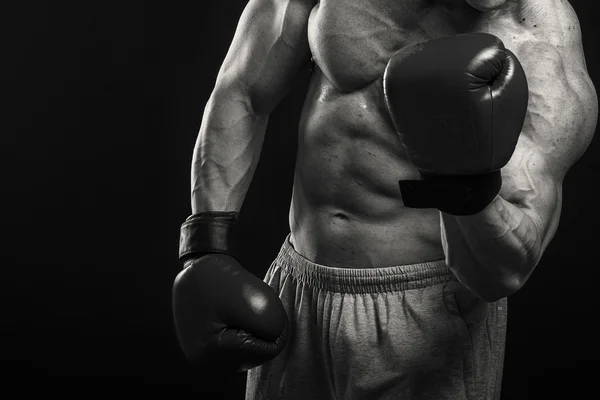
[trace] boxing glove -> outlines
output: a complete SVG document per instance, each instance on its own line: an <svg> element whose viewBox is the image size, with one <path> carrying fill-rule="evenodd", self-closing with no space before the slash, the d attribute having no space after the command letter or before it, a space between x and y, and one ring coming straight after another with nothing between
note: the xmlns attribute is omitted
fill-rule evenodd
<svg viewBox="0 0 600 400"><path fill-rule="evenodd" d="M183 352L194 365L205 368L234 371L244 371L257 366L277 356L283 348L287 331L287 316L277 293L263 281L242 267L231 254L231 230L237 219L237 212L207 212L190 216L182 226L180 240L180 258L184 263L184 268L175 279L172 292L173 313L176 331Z"/></svg>
<svg viewBox="0 0 600 400"><path fill-rule="evenodd" d="M509 160L514 151L523 125L528 103L528 87L524 70L515 55L505 48L499 37L483 33L471 33L438 39L406 46L394 54L387 64L384 74L383 87L387 108L408 157L419 170L421 180L400 180L400 189L405 206L417 208L437 208L452 215L470 215L481 211L496 197L502 185L500 170Z"/></svg>

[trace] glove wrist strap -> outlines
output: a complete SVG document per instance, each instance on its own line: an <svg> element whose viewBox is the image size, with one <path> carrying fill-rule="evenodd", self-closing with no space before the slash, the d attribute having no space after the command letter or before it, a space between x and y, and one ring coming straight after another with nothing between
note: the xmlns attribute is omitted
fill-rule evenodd
<svg viewBox="0 0 600 400"><path fill-rule="evenodd" d="M400 189L405 207L414 208L436 208L445 213L455 215L471 215L482 211L498 194L502 185L500 169L489 173L478 175L449 176L420 172L422 180L403 180L399 182Z"/></svg>
<svg viewBox="0 0 600 400"><path fill-rule="evenodd" d="M179 259L184 263L191 258L201 257L206 254L213 253L219 253L231 255L231 244L233 233L233 228L237 223L239 216L238 212L209 211L191 215L181 226L179 246Z"/></svg>

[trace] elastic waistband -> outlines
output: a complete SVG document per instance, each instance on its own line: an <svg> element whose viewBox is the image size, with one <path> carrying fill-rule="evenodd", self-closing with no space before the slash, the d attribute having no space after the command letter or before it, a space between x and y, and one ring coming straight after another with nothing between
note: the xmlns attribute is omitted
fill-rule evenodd
<svg viewBox="0 0 600 400"><path fill-rule="evenodd" d="M288 235L275 261L275 265L281 268L283 272L300 282L308 286L326 291L342 293L371 293L394 292L422 288L447 282L451 280L457 280L454 274L446 265L444 260L439 260L415 264L373 268L343 268L326 266L314 263L297 253L291 244Z"/></svg>

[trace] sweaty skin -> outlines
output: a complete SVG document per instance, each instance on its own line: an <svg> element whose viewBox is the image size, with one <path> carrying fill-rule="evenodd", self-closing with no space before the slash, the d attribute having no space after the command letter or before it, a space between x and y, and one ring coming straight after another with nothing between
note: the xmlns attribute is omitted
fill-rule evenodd
<svg viewBox="0 0 600 400"><path fill-rule="evenodd" d="M256 167L269 115L291 87L297 73L313 59L313 71L299 127L299 142L290 212L291 242L302 256L319 264L347 268L368 268L444 259L459 276L475 276L499 259L506 265L523 265L522 280L527 278L556 231L560 215L562 181L569 168L579 159L592 139L597 117L597 97L585 65L578 19L567 0L322 0L250 0L243 14L230 49L217 78L215 88L206 107L192 165L192 211L220 210L239 211ZM381 78L386 64L395 51L408 44L468 32L487 32L498 36L519 59L528 77L530 95L528 111L516 151L502 171L504 182L499 196L478 216L456 218L432 209L404 208L398 186L399 179L419 179L418 172L404 153L385 106ZM470 253L476 247L484 250Z"/></svg>
<svg viewBox="0 0 600 400"><path fill-rule="evenodd" d="M463 1L325 0L313 8L308 25L309 44L316 65L303 111L290 220L293 244L300 254L320 264L343 267L364 267L413 263L444 258L438 210L405 209L398 194L398 179L418 179L418 172L407 160L384 106L381 78L386 62L396 50L410 43L468 32L487 32L498 36L519 58L527 74L530 90L530 103L521 139L510 162L502 171L504 182L501 197L531 211L542 229L547 230L546 243L554 233L560 215L561 185L564 174L586 147L593 133L595 121L595 95L585 65L578 22L569 2L559 0L499 1L469 1L483 10L496 3L501 6L493 11L480 12Z"/></svg>

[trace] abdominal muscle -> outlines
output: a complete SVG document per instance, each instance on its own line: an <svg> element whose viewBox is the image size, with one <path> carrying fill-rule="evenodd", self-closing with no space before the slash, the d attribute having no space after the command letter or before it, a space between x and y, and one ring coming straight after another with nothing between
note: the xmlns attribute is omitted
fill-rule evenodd
<svg viewBox="0 0 600 400"><path fill-rule="evenodd" d="M312 11L308 27L308 38L315 64L299 127L299 142L290 214L291 242L298 253L317 264L347 268L367 268L411 264L444 259L441 237L439 210L404 208L398 183L401 179L419 179L418 171L407 158L391 120L384 101L382 78L386 63L396 50L412 43L471 31L477 12L463 0L321 0Z"/></svg>
<svg viewBox="0 0 600 400"><path fill-rule="evenodd" d="M348 93L340 93L316 66L311 80L300 124L298 149L290 213L291 243L299 254L316 263L329 266L347 268L367 268L409 264L444 259L441 242L439 212L434 209L412 209L403 206L398 184L399 179L419 179L418 171L407 159L385 107L381 78L361 89Z"/></svg>

